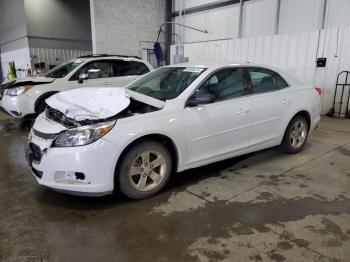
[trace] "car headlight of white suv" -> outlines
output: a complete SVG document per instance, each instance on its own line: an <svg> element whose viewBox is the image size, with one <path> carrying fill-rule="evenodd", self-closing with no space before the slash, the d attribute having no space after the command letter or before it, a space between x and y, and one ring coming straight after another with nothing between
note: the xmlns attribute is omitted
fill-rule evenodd
<svg viewBox="0 0 350 262"><path fill-rule="evenodd" d="M82 146L90 144L96 141L108 133L113 127L116 121L107 122L84 126L64 131L58 135L54 143L54 146L59 147L67 147Z"/></svg>
<svg viewBox="0 0 350 262"><path fill-rule="evenodd" d="M11 96L18 96L23 94L29 91L32 87L31 85L24 85L26 86L22 86L9 89L6 91L6 95Z"/></svg>

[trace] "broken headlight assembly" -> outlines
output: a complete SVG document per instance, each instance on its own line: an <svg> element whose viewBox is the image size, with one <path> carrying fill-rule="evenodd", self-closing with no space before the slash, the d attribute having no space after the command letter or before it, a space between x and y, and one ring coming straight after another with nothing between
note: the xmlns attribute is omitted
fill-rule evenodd
<svg viewBox="0 0 350 262"><path fill-rule="evenodd" d="M82 146L90 144L96 141L108 133L113 127L116 121L107 122L84 126L64 131L58 135L54 143L54 146L59 147L67 147Z"/></svg>
<svg viewBox="0 0 350 262"><path fill-rule="evenodd" d="M18 96L23 94L29 91L32 87L31 85L24 85L26 86L17 87L9 89L6 91L6 95L11 96Z"/></svg>

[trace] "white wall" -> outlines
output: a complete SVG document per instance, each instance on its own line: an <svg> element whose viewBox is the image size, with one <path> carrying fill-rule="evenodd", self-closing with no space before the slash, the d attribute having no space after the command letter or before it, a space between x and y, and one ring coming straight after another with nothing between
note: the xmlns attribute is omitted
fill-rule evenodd
<svg viewBox="0 0 350 262"><path fill-rule="evenodd" d="M274 34L275 26L276 12L276 8L277 0L252 0L243 4L243 8L242 27L242 37L250 37L259 36L270 35Z"/></svg>
<svg viewBox="0 0 350 262"><path fill-rule="evenodd" d="M30 48L30 56L32 64L37 63L44 62L46 67L46 70L48 70L50 65L57 65L70 60L78 57L81 56L87 55L92 53L91 51L83 50L76 50L60 49L38 48Z"/></svg>
<svg viewBox="0 0 350 262"><path fill-rule="evenodd" d="M16 69L26 70L28 68L30 68L30 54L29 49L30 48L26 47L1 53L1 64L3 72L3 76L6 80L7 78L8 66L9 62L15 62L15 65ZM19 70L16 71L17 77L20 78L25 76L25 73ZM2 82L1 79L0 82Z"/></svg>
<svg viewBox="0 0 350 262"><path fill-rule="evenodd" d="M233 38L237 38L238 34L239 18L239 5L233 5L226 7L218 8L193 14L183 16L183 24L196 28L209 31L207 34L188 29L183 29L182 27L176 26L173 27L173 31L175 34L174 40L177 41L179 37L183 37L183 42L190 42L207 41L221 39ZM181 22L178 16L174 21L181 23Z"/></svg>
<svg viewBox="0 0 350 262"><path fill-rule="evenodd" d="M198 33L193 33L189 31L185 30L184 42L189 42L228 38L238 38L239 3L219 8L183 16L185 25L192 25L209 30L209 34L203 36ZM278 29L279 27L279 33L288 33L312 31L321 29L322 25L323 11L325 0L281 0ZM277 0L252 0L244 2L243 6L242 27L242 37L254 37L274 34L277 3ZM325 20L325 28L330 29L340 27L350 27L350 0L327 0L327 9ZM179 10L182 5L186 8L198 6L218 1L212 0L175 0L175 10ZM178 22L178 16L174 19Z"/></svg>
<svg viewBox="0 0 350 262"><path fill-rule="evenodd" d="M184 54L191 62L220 61L238 61L243 62L248 61L271 65L287 70L303 81L322 88L323 107L321 112L326 113L332 106L337 76L341 71L350 69L350 0L327 0L326 13L324 20L325 30L320 31L322 27L323 16L325 0L281 0L278 28L278 34L274 36L277 5L277 0L252 0L244 2L242 18L242 38L238 39L239 4L232 5L183 16L183 24L208 29L209 34L203 34L179 30L175 31L185 41ZM175 0L175 10L179 9L184 2L184 8L186 8L217 1L201 0ZM317 68L315 63L316 57L327 57L327 68ZM171 51L171 57L176 52L173 45Z"/></svg>
<svg viewBox="0 0 350 262"><path fill-rule="evenodd" d="M323 31L320 35L320 40L318 31L306 32L249 38L225 40L197 43L185 44L184 49L185 56L189 57L189 62L199 63L209 61L225 61L252 62L270 65L286 70L302 81L322 88L323 106L322 111L324 114L328 112L332 105L337 74L344 70L350 70L350 32L350 28L344 28L340 30L334 29ZM324 56L328 59L326 68L316 68L315 57L320 57ZM175 52L173 46L172 51L172 56ZM318 43L318 38L319 40L319 46L317 50Z"/></svg>
<svg viewBox="0 0 350 262"><path fill-rule="evenodd" d="M324 4L324 0L282 0L280 8L279 33L303 32L316 30L321 28L322 24L322 20Z"/></svg>
<svg viewBox="0 0 350 262"><path fill-rule="evenodd" d="M182 8L189 8L193 7L210 3L218 1L216 0L175 0L174 3L174 10L177 11L181 9Z"/></svg>
<svg viewBox="0 0 350 262"><path fill-rule="evenodd" d="M350 1L348 0L328 0L328 3L326 17L326 27L328 28L332 28L350 26L350 14L349 16L350 8Z"/></svg>
<svg viewBox="0 0 350 262"><path fill-rule="evenodd" d="M91 5L93 5L92 12L93 34L93 48L98 53L105 53L125 55L133 55L142 56L142 48L153 48L153 44L156 40L160 25L165 22L165 0L149 0L145 1L133 0L90 0Z"/></svg>

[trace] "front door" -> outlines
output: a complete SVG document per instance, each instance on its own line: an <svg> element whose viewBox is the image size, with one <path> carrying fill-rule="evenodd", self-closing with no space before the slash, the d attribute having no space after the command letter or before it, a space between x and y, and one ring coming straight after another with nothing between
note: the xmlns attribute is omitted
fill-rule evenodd
<svg viewBox="0 0 350 262"><path fill-rule="evenodd" d="M188 159L189 163L199 162L207 159L219 157L230 153L237 152L247 147L249 143L251 120L250 109L251 105L245 94L247 94L247 86L244 80L244 71L240 68L226 68L216 72L211 75L194 94L194 96L207 95L213 95L215 99L213 103L185 108L184 114L186 125L186 131L188 150Z"/></svg>
<svg viewBox="0 0 350 262"><path fill-rule="evenodd" d="M70 84L72 88L93 87L107 87L112 85L112 71L111 64L109 60L99 60L97 61L93 61L86 64L73 75L69 80ZM80 74L87 74L89 77L81 82L78 81Z"/></svg>

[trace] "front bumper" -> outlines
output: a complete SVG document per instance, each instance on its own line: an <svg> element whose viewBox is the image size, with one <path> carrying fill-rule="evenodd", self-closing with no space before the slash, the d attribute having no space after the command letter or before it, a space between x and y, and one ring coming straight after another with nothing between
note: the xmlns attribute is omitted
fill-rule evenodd
<svg viewBox="0 0 350 262"><path fill-rule="evenodd" d="M51 147L52 140L45 140L32 134L30 142L37 147L41 155L38 158L38 152L34 152L31 148L27 147L26 152L27 158L31 167L32 172L39 184L53 189L59 191L76 195L86 195L97 196L106 195L112 193L114 189L114 175L117 157L115 145L112 143L103 139L103 138L89 145L77 147L69 147L65 148Z"/></svg>
<svg viewBox="0 0 350 262"><path fill-rule="evenodd" d="M0 107L1 106L5 112L11 116L18 118L22 118L28 115L35 114L34 106L35 102L33 98L32 97L25 94L18 96L13 96L4 95L1 101Z"/></svg>

